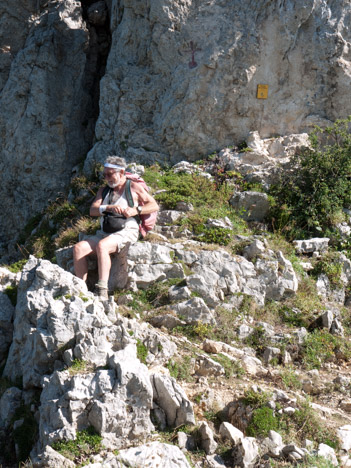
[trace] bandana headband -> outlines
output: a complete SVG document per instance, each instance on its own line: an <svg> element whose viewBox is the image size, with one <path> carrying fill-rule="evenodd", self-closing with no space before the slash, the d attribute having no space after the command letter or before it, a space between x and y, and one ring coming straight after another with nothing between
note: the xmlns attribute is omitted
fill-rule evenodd
<svg viewBox="0 0 351 468"><path fill-rule="evenodd" d="M121 166L108 163L106 163L105 162L104 167L109 168L120 170L125 170L125 168Z"/></svg>

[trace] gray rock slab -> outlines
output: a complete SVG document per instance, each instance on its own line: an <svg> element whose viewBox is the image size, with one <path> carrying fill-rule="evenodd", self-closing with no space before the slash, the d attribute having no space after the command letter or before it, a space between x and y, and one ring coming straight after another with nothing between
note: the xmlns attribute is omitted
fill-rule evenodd
<svg viewBox="0 0 351 468"><path fill-rule="evenodd" d="M176 427L185 424L195 424L195 419L192 405L182 388L177 383L174 378L159 374L153 374L151 377L154 393L153 397L155 402L164 410L167 420L167 425L170 427Z"/></svg>

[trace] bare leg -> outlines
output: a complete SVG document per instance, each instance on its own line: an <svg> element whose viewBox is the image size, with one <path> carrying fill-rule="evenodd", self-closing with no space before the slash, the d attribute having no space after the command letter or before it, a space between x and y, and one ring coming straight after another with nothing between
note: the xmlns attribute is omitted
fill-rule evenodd
<svg viewBox="0 0 351 468"><path fill-rule="evenodd" d="M87 257L96 251L96 242L90 240L84 240L78 243L74 246L73 251L74 267L75 275L85 281L87 280L88 270L88 262Z"/></svg>
<svg viewBox="0 0 351 468"><path fill-rule="evenodd" d="M113 236L109 236L99 241L96 247L96 253L98 261L99 280L108 282L111 265L111 261L110 254L114 253L118 251L118 245L116 245L116 240Z"/></svg>

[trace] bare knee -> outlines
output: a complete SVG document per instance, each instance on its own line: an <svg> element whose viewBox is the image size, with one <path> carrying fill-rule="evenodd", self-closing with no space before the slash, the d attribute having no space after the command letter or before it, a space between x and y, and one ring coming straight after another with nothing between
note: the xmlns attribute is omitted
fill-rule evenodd
<svg viewBox="0 0 351 468"><path fill-rule="evenodd" d="M102 241L100 241L96 246L96 252L97 256L100 256L108 252L107 251L107 250Z"/></svg>
<svg viewBox="0 0 351 468"><path fill-rule="evenodd" d="M79 259L88 255L89 255L91 250L89 244L83 241L82 241L80 242L79 242L73 246L73 256L75 259Z"/></svg>

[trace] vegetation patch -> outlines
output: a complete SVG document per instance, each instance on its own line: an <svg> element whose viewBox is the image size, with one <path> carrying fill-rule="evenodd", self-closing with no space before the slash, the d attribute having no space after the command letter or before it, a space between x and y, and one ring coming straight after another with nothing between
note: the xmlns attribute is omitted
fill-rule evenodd
<svg viewBox="0 0 351 468"><path fill-rule="evenodd" d="M3 292L8 296L13 306L15 307L17 303L17 297L18 287L17 285L13 285L5 288Z"/></svg>
<svg viewBox="0 0 351 468"><path fill-rule="evenodd" d="M28 259L24 258L20 260L11 264L12 265L5 266L9 271L13 273L17 273L22 271L25 264L27 263Z"/></svg>
<svg viewBox="0 0 351 468"><path fill-rule="evenodd" d="M240 377L242 376L246 373L238 360L232 360L228 357L220 353L212 357L214 361L215 361L222 365L225 371L225 375L227 379L233 376Z"/></svg>
<svg viewBox="0 0 351 468"><path fill-rule="evenodd" d="M267 437L270 430L277 431L279 427L279 419L275 416L273 410L265 405L264 407L258 408L254 410L251 421L247 428L246 432L248 436L255 437Z"/></svg>
<svg viewBox="0 0 351 468"><path fill-rule="evenodd" d="M340 259L340 254L337 252L327 252L321 259L317 261L312 271L312 275L317 279L319 275L324 274L327 276L331 286L334 289L342 288L344 285L341 279L342 274L343 270L343 265Z"/></svg>
<svg viewBox="0 0 351 468"><path fill-rule="evenodd" d="M335 225L345 219L343 208L351 205L351 161L350 157L351 149L350 118L339 120L333 125L324 129L318 127L310 136L310 143L311 147L296 153L291 160L291 170L283 171L279 183L271 187L270 192L273 201L271 211L271 218L273 227L289 238L306 238L316 235L331 236L336 242L335 231Z"/></svg>
<svg viewBox="0 0 351 468"><path fill-rule="evenodd" d="M76 439L72 440L65 440L56 442L53 444L53 448L62 455L75 463L81 466L88 463L93 463L92 456L98 454L104 448L101 442L102 438L95 430L92 426L76 434Z"/></svg>
<svg viewBox="0 0 351 468"><path fill-rule="evenodd" d="M137 358L144 364L146 364L146 358L148 354L148 349L140 339L137 339Z"/></svg>
<svg viewBox="0 0 351 468"><path fill-rule="evenodd" d="M169 369L171 377L173 377L177 380L182 380L187 382L191 382L194 380L192 375L193 371L194 364L191 356L186 355L181 358L177 359L173 358L167 363L166 367Z"/></svg>
<svg viewBox="0 0 351 468"><path fill-rule="evenodd" d="M325 362L338 359L336 358L347 360L351 358L351 345L349 341L331 334L325 330L315 330L306 337L302 350L302 361L308 370L314 368L319 369Z"/></svg>
<svg viewBox="0 0 351 468"><path fill-rule="evenodd" d="M74 375L78 374L83 373L87 370L88 366L88 364L86 361L79 359L74 359L71 366L68 368L70 375Z"/></svg>

